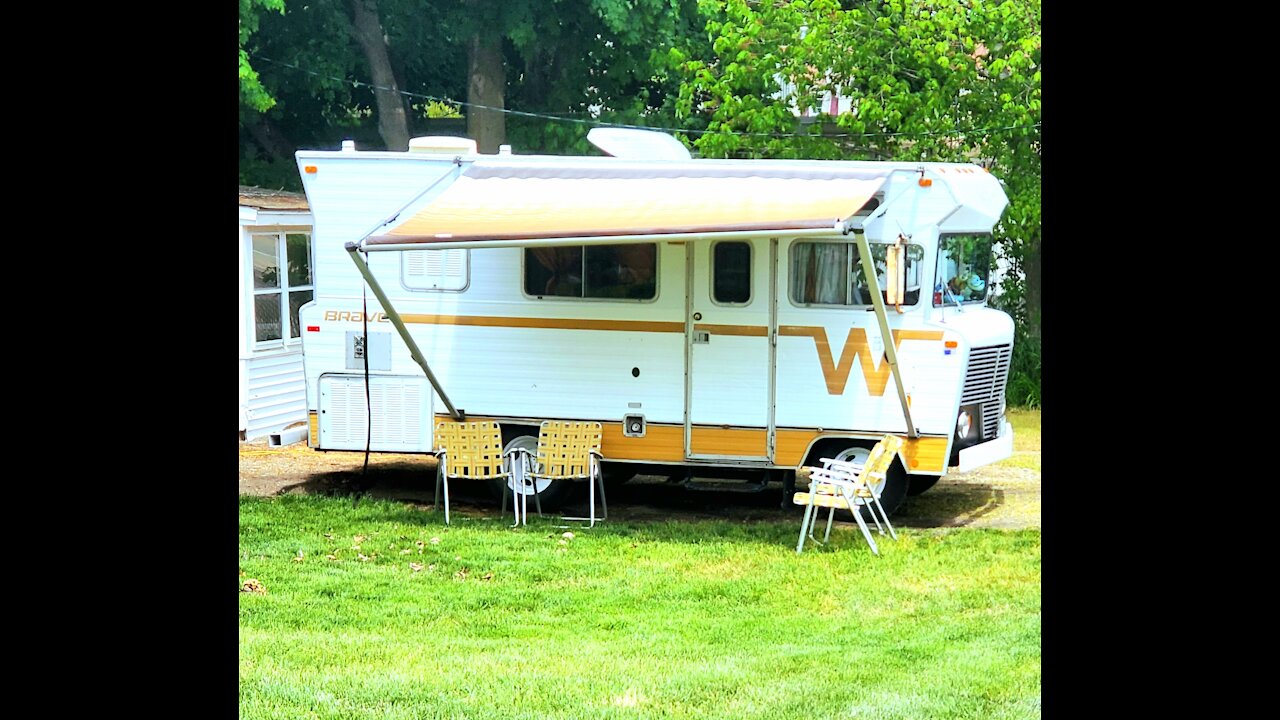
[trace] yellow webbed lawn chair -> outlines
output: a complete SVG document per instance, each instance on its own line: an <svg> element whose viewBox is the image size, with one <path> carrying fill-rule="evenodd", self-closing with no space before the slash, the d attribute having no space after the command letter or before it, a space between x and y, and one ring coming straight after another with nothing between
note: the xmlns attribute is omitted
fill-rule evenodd
<svg viewBox="0 0 1280 720"><path fill-rule="evenodd" d="M885 531L875 513L878 508L891 535L896 540L896 534L879 499L884 487L887 472L903 445L902 438L892 435L887 435L874 446L863 464L821 458L824 468L810 468L809 491L795 493L793 503L806 506L796 552L802 552L805 538L818 542L813 536L813 528L821 507L830 508L823 544L829 540L835 508L850 510L874 554L878 555L878 548L859 509L866 506L881 535Z"/></svg>
<svg viewBox="0 0 1280 720"><path fill-rule="evenodd" d="M436 425L434 437L438 462L435 503L438 507L440 496L440 489L443 481L445 522L449 525L449 480L483 480L506 479L510 474L509 465L503 451L500 423L489 421L474 421L470 422L441 422Z"/></svg>
<svg viewBox="0 0 1280 720"><path fill-rule="evenodd" d="M550 421L541 422L536 455L518 447L512 450L513 459L521 462L517 471L523 482L531 484L541 515L540 503L537 499L536 489L538 480L588 480L590 517L564 517L565 520L586 520L592 528L596 522L595 507L595 494L598 486L602 513L600 519L607 519L607 508L600 462L601 458L602 427L600 422ZM527 494L522 494L518 500L523 506L523 513L527 521ZM517 506L517 518L522 510Z"/></svg>

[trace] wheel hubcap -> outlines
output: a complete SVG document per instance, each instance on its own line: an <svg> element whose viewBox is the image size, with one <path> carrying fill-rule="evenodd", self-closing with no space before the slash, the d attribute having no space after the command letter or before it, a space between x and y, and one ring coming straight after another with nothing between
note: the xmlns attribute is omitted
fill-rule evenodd
<svg viewBox="0 0 1280 720"><path fill-rule="evenodd" d="M536 481L519 477L521 471L518 462L513 462L512 475L508 477L507 484L513 493L528 495L544 492L553 481L542 479ZM514 439L505 446L504 451L508 452L516 448L528 450L531 454L529 461L535 471L541 468L536 462L537 438L528 434Z"/></svg>

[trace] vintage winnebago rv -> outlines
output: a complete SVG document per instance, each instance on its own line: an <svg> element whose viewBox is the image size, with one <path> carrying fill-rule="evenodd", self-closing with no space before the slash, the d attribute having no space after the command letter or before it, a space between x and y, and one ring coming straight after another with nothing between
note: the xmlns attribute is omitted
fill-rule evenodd
<svg viewBox="0 0 1280 720"><path fill-rule="evenodd" d="M315 300L301 308L310 444L315 449L430 453L435 422L452 418L500 420L507 445L532 445L542 419L601 421L606 477L664 473L676 479L734 477L759 485L778 479L791 491L797 468L825 457L859 458L886 432L903 436L906 446L881 498L889 512L951 470L966 470L1010 456L1013 445L1003 402L1014 333L1011 317L987 306L992 230L1008 201L997 179L975 165L935 163L692 159L671 136L594 130L590 138L614 157L479 155L473 142L459 138L417 138L406 152L302 151L296 156L314 220ZM553 502L567 487L541 485L542 502Z"/></svg>

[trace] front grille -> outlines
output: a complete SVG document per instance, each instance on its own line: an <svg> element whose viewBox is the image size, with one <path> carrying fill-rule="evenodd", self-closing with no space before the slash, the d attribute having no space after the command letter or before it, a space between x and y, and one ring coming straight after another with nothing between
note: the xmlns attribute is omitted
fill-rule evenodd
<svg viewBox="0 0 1280 720"><path fill-rule="evenodd" d="M1012 345L1001 345L975 348L971 351L960 405L966 405L976 403L981 403L982 439L986 441L995 437L999 428L1000 410L1004 397L1010 364Z"/></svg>

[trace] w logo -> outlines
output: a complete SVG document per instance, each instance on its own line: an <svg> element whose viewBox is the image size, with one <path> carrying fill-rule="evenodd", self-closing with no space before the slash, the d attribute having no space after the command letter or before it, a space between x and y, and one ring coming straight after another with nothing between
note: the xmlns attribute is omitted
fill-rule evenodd
<svg viewBox="0 0 1280 720"><path fill-rule="evenodd" d="M779 326L779 334L783 336L805 336L814 339L821 368L828 392L833 395L843 395L856 357L859 361L870 396L883 396L891 375L890 365L882 352L878 368L873 360L871 348L864 328L851 328L848 333L838 361L833 356L825 328L806 326ZM899 348L904 339L941 341L943 337L942 331L904 330L893 330L894 349Z"/></svg>

